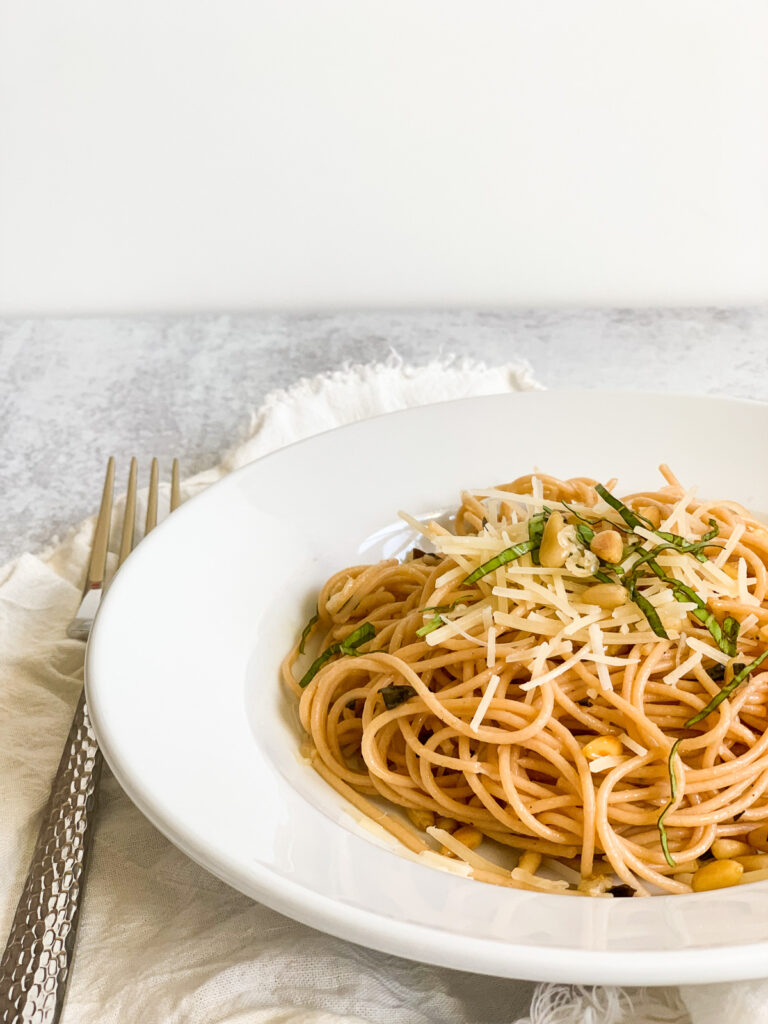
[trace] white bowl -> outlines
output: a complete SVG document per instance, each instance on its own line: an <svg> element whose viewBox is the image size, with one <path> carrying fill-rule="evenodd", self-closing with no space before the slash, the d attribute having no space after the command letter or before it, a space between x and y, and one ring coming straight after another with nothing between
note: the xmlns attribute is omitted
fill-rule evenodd
<svg viewBox="0 0 768 1024"><path fill-rule="evenodd" d="M125 565L102 603L87 652L87 698L105 757L131 799L179 848L231 885L289 916L352 941L414 959L501 976L585 983L659 984L709 982L763 975L768 961L768 882L687 896L600 900L499 889L418 863L358 816L299 756L295 710L278 681L278 664L312 611L319 586L338 568L388 552L403 534L395 516L398 507L419 514L457 504L460 489L502 482L538 467L557 475L619 476L622 490L657 484L656 465L667 460L686 484L698 483L701 495L735 498L757 511L768 509L763 439L768 438L768 407L746 402L617 393L534 392L445 403L373 419L293 445L238 471L184 506L145 540Z"/></svg>

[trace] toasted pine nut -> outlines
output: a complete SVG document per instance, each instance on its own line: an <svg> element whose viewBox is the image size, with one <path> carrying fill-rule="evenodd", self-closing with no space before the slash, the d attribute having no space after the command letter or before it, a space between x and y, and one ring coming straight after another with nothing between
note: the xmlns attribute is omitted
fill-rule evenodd
<svg viewBox="0 0 768 1024"><path fill-rule="evenodd" d="M676 875L678 872L694 874L700 866L698 859L693 859L693 860L677 863L675 869Z"/></svg>
<svg viewBox="0 0 768 1024"><path fill-rule="evenodd" d="M587 588L580 596L580 600L585 603L595 605L607 610L612 610L625 604L627 599L627 593L625 588L618 584L602 583Z"/></svg>
<svg viewBox="0 0 768 1024"><path fill-rule="evenodd" d="M531 851L527 851L523 853L518 862L517 867L522 870L534 874L539 868L541 861L541 854Z"/></svg>
<svg viewBox="0 0 768 1024"><path fill-rule="evenodd" d="M461 842L470 849L476 849L481 843L483 839L482 833L477 829L470 826L463 826L454 833L454 838Z"/></svg>
<svg viewBox="0 0 768 1024"><path fill-rule="evenodd" d="M612 876L616 874L614 867L608 861L596 860L593 862L592 873L594 876L599 875Z"/></svg>
<svg viewBox="0 0 768 1024"><path fill-rule="evenodd" d="M564 526L564 520L562 514L558 511L553 511L548 519L543 532L539 553L539 559L542 566L549 568L560 568L566 563L567 551L560 541L559 534Z"/></svg>
<svg viewBox="0 0 768 1024"><path fill-rule="evenodd" d="M421 809L416 809L410 808L405 811L408 817L415 827L422 831L426 831L427 828L435 824L435 817L432 811Z"/></svg>
<svg viewBox="0 0 768 1024"><path fill-rule="evenodd" d="M738 856L734 858L741 864L746 871L752 871L768 869L768 855L764 854L752 854L748 855Z"/></svg>
<svg viewBox="0 0 768 1024"><path fill-rule="evenodd" d="M702 892L731 886L738 883L744 871L743 864L733 860L726 859L709 861L695 872L692 882L692 887L695 892Z"/></svg>
<svg viewBox="0 0 768 1024"><path fill-rule="evenodd" d="M719 860L724 859L730 859L749 855L754 852L752 847L748 844L738 840L727 838L719 838L712 843L711 850L714 857Z"/></svg>
<svg viewBox="0 0 768 1024"><path fill-rule="evenodd" d="M768 625L767 625L760 628L758 632L761 638L768 641Z"/></svg>
<svg viewBox="0 0 768 1024"><path fill-rule="evenodd" d="M436 827L444 830L445 831L452 832L458 827L458 822L454 819L443 816L438 816L434 823Z"/></svg>
<svg viewBox="0 0 768 1024"><path fill-rule="evenodd" d="M747 884L768 879L768 870L764 869L765 870L753 871L745 871L739 880L739 884Z"/></svg>
<svg viewBox="0 0 768 1024"><path fill-rule="evenodd" d="M752 848L759 850L768 851L768 824L764 824L757 827L750 832L747 837L747 841Z"/></svg>
<svg viewBox="0 0 768 1024"><path fill-rule="evenodd" d="M586 894L595 896L604 893L611 887L612 883L610 876L600 875L592 875L588 877L581 879L577 886L577 890Z"/></svg>
<svg viewBox="0 0 768 1024"><path fill-rule="evenodd" d="M595 535L590 544L590 550L599 558L604 561L615 564L621 562L623 551L623 542L621 536L617 531L611 530L605 530Z"/></svg>
<svg viewBox="0 0 768 1024"><path fill-rule="evenodd" d="M608 735L596 737L591 740L582 748L582 752L587 759L591 761L604 756L619 756L622 752L622 745L620 740L616 736Z"/></svg>
<svg viewBox="0 0 768 1024"><path fill-rule="evenodd" d="M638 509L638 513L652 523L654 529L658 528L661 524L662 518L660 509L656 506L643 506Z"/></svg>

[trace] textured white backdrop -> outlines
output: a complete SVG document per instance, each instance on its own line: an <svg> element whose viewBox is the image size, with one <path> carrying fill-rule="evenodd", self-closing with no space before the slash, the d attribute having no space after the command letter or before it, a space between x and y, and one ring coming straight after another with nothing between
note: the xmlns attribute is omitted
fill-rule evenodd
<svg viewBox="0 0 768 1024"><path fill-rule="evenodd" d="M763 0L543 0L223 0L135 0L130 4L0 0L0 313L25 313L425 305L584 304L743 304L768 300L768 7Z"/></svg>

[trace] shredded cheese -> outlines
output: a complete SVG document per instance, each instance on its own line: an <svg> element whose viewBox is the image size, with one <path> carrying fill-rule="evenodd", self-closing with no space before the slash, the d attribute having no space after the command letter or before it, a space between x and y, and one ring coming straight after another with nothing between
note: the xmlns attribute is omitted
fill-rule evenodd
<svg viewBox="0 0 768 1024"><path fill-rule="evenodd" d="M598 757L589 762L589 768L591 773L595 774L615 767L622 763L624 759L622 756L607 756Z"/></svg>
<svg viewBox="0 0 768 1024"><path fill-rule="evenodd" d="M496 630L494 626L489 626L487 633L487 648L486 661L487 667L491 668L495 665L496 659Z"/></svg>
<svg viewBox="0 0 768 1024"><path fill-rule="evenodd" d="M686 636L686 641L687 645L692 651L697 652L702 656L709 658L719 664L723 665L727 665L731 659L728 655L723 652L718 648L704 642L694 637Z"/></svg>
<svg viewBox="0 0 768 1024"><path fill-rule="evenodd" d="M588 630L592 652L592 657L596 659L601 659L596 661L597 673L601 688L606 691L612 689L612 684L608 668L604 662L605 652L602 637L602 631L596 622L591 624Z"/></svg>
<svg viewBox="0 0 768 1024"><path fill-rule="evenodd" d="M663 682L668 685L672 686L697 665L701 663L702 657L702 652L698 650L694 650L690 656L675 669L663 676Z"/></svg>
<svg viewBox="0 0 768 1024"><path fill-rule="evenodd" d="M493 674L490 678L474 716L470 724L471 731L477 733L495 693L500 681L499 675Z"/></svg>
<svg viewBox="0 0 768 1024"><path fill-rule="evenodd" d="M634 753L638 755L643 756L647 754L648 750L639 743L631 738L628 734L622 733L618 737L625 746Z"/></svg>
<svg viewBox="0 0 768 1024"><path fill-rule="evenodd" d="M714 563L717 568L722 568L729 559L731 554L745 532L745 524L739 523L734 528L723 548L714 560Z"/></svg>

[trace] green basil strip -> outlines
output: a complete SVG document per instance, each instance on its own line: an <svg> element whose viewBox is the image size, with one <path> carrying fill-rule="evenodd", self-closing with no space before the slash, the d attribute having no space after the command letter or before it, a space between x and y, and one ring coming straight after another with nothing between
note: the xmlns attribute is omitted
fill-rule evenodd
<svg viewBox="0 0 768 1024"><path fill-rule="evenodd" d="M397 685L391 684L382 688L378 693L382 696L386 709L390 710L398 706L403 703L411 697L416 695L416 691L411 685L407 684Z"/></svg>
<svg viewBox="0 0 768 1024"><path fill-rule="evenodd" d="M700 538L703 541L708 541L719 535L719 527L716 521L712 517L708 521L711 529Z"/></svg>
<svg viewBox="0 0 768 1024"><path fill-rule="evenodd" d="M564 501L561 501L561 503L567 510L574 517L581 522L586 524L590 526L595 522L579 514Z"/></svg>
<svg viewBox="0 0 768 1024"><path fill-rule="evenodd" d="M759 667L768 656L767 650L751 663L741 668L734 676L730 683L723 687L720 691L704 708L685 723L685 727L689 728L701 721L719 706L755 669Z"/></svg>
<svg viewBox="0 0 768 1024"><path fill-rule="evenodd" d="M654 529L653 524L647 519L634 512L612 494L601 484L597 484L595 490L606 503L619 513L621 517L627 525L633 528L640 526L650 530Z"/></svg>
<svg viewBox="0 0 768 1024"><path fill-rule="evenodd" d="M449 604L436 606L427 606L419 609L420 612L425 613L430 611L435 612L447 612L451 611L460 604L466 604L466 597L462 596Z"/></svg>
<svg viewBox="0 0 768 1024"><path fill-rule="evenodd" d="M628 585L632 594L636 581L636 568L639 564L647 562L650 569L660 579L672 588L674 598L681 603L690 602L697 605L690 613L707 628L719 648L730 657L734 657L737 653L736 639L738 635L739 623L730 617L725 620L722 628L714 614L691 588L673 577L668 576L655 561L654 554L668 545L659 545L632 566L631 578L628 574Z"/></svg>
<svg viewBox="0 0 768 1024"><path fill-rule="evenodd" d="M719 528L713 519L709 520L710 530L697 541L690 542L680 535L656 529L648 519L634 512L606 490L600 483L594 488L603 500L618 512L627 525L634 528L641 525L669 543L677 550L683 553L692 553L701 561L707 561L706 556L700 555L701 547L707 545L709 541L719 533Z"/></svg>
<svg viewBox="0 0 768 1024"><path fill-rule="evenodd" d="M305 646L307 640L314 626L317 622L319 618L319 613L317 609L314 614L307 623L302 632L298 649L298 654L304 654Z"/></svg>
<svg viewBox="0 0 768 1024"><path fill-rule="evenodd" d="M357 648L375 636L375 628L371 623L366 622L356 629L342 642L337 642L332 644L317 657L298 684L303 688L307 686L322 667L334 656L338 654L347 655L358 655Z"/></svg>
<svg viewBox="0 0 768 1024"><path fill-rule="evenodd" d="M595 536L595 531L589 526L580 522L575 527L577 535L585 548L589 548L590 545Z"/></svg>
<svg viewBox="0 0 768 1024"><path fill-rule="evenodd" d="M452 611L456 606L466 603L466 599L462 597L455 600L450 604L438 606L430 606L420 609L421 612L427 612L431 611L437 613ZM416 631L416 635L420 637L426 635L444 624L440 614L435 614L431 621Z"/></svg>
<svg viewBox="0 0 768 1024"><path fill-rule="evenodd" d="M375 627L369 622L365 622L350 634L345 640L340 643L342 653L348 654L352 651L356 651L357 648L375 636Z"/></svg>
<svg viewBox="0 0 768 1024"><path fill-rule="evenodd" d="M444 624L443 620L440 614L436 614L429 622L416 631L417 636L422 637L439 628Z"/></svg>
<svg viewBox="0 0 768 1024"><path fill-rule="evenodd" d="M711 540L719 535L719 527L715 520L711 518L709 520L710 530L701 536L698 541L689 542L679 535L659 530L655 530L656 535L674 545L675 548L682 553L692 553L701 562L705 562L708 560L701 550L702 546L708 545Z"/></svg>
<svg viewBox="0 0 768 1024"><path fill-rule="evenodd" d="M463 581L462 585L469 585L504 565L521 557L534 549L537 545L535 541L529 540L512 546L505 549L493 558L482 564L476 569Z"/></svg>
<svg viewBox="0 0 768 1024"><path fill-rule="evenodd" d="M666 551L673 550L681 554L681 548L673 543L666 542L655 546L649 551L647 551L634 562L629 571L636 579L640 567L647 563L651 569L660 579L664 579L667 582L672 582L672 578L667 576L663 572L658 565L654 565L656 557ZM698 542L687 544L686 551L682 553L689 553L694 554L704 546L708 546L707 542L699 541Z"/></svg>
<svg viewBox="0 0 768 1024"><path fill-rule="evenodd" d="M642 595L638 593L633 584L629 589L630 598L644 614L653 632L658 636L665 639L669 639L656 610L649 600Z"/></svg>
<svg viewBox="0 0 768 1024"><path fill-rule="evenodd" d="M664 818L676 800L677 794L677 781L673 766L673 760L677 752L677 749L682 740L678 738L672 746L668 759L668 769L670 781L671 795L670 801L666 804L657 820L657 827L659 832L662 849L666 860L669 866L676 867L676 862L669 851L666 830L664 824Z"/></svg>
<svg viewBox="0 0 768 1024"><path fill-rule="evenodd" d="M542 512L530 517L528 521L528 531L529 541L535 545L531 549L531 555L534 565L539 565L539 550L546 522L548 517Z"/></svg>
<svg viewBox="0 0 768 1024"><path fill-rule="evenodd" d="M731 657L735 657L738 652L737 645L737 641L740 629L740 623L732 617L728 615L723 622L722 627L724 642L729 647L724 651Z"/></svg>
<svg viewBox="0 0 768 1024"><path fill-rule="evenodd" d="M601 571L597 571L592 574L596 579L603 583L609 583L611 584L615 582L610 576L605 573Z"/></svg>

